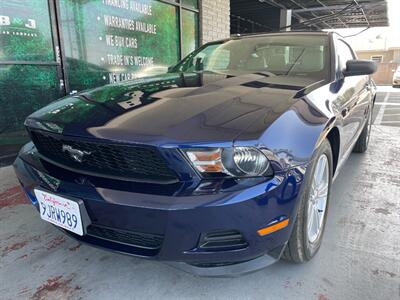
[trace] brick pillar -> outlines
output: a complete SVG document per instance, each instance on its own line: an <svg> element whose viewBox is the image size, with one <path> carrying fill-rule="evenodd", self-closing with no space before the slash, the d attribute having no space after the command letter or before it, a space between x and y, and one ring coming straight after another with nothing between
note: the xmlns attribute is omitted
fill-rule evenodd
<svg viewBox="0 0 400 300"><path fill-rule="evenodd" d="M201 16L201 44L220 39L228 38L230 35L230 0L200 0Z"/></svg>

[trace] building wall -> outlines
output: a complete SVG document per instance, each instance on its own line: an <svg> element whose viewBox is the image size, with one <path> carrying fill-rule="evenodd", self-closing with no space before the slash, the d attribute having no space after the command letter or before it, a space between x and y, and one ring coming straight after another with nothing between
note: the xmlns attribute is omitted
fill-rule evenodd
<svg viewBox="0 0 400 300"><path fill-rule="evenodd" d="M360 59L371 59L372 56L382 56L382 62L385 63L400 63L400 49L396 49L380 50L379 50L357 51L357 54Z"/></svg>
<svg viewBox="0 0 400 300"><path fill-rule="evenodd" d="M393 75L395 71L400 65L400 64L396 63L380 63L379 65L378 63L378 68L377 72L373 75L373 78L376 83L376 84L383 85L392 85Z"/></svg>
<svg viewBox="0 0 400 300"><path fill-rule="evenodd" d="M359 59L371 59L372 56L382 56L382 62L378 64L378 68L377 72L373 76L373 78L377 84L384 85L391 85L393 77L394 72L400 64L400 48L392 48L387 50L371 50L357 51L357 55Z"/></svg>
<svg viewBox="0 0 400 300"><path fill-rule="evenodd" d="M400 63L400 48L396 48L395 50L394 48L393 57L393 61L397 63Z"/></svg>
<svg viewBox="0 0 400 300"><path fill-rule="evenodd" d="M201 20L201 38L200 40L201 44L220 39L228 38L230 35L230 0L203 0L200 2Z"/></svg>

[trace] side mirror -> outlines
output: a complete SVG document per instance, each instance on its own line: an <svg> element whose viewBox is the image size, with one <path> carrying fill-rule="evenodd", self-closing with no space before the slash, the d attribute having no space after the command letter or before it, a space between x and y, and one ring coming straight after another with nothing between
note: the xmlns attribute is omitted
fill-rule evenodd
<svg viewBox="0 0 400 300"><path fill-rule="evenodd" d="M373 61L369 60L348 60L346 64L346 70L342 71L345 77L351 76L368 75L375 73L377 69L377 63Z"/></svg>
<svg viewBox="0 0 400 300"><path fill-rule="evenodd" d="M198 71L203 71L204 67L204 65L203 58L199 57L198 57L195 62L195 70Z"/></svg>

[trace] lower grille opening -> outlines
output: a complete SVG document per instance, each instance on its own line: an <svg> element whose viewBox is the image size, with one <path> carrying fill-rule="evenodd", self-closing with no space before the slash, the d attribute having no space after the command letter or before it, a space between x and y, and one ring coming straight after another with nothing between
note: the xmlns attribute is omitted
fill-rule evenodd
<svg viewBox="0 0 400 300"><path fill-rule="evenodd" d="M163 235L160 235L145 233L134 232L116 229L95 225L90 225L87 229L87 235L106 240L135 247L155 250L160 249L163 241Z"/></svg>
<svg viewBox="0 0 400 300"><path fill-rule="evenodd" d="M232 265L241 264L239 263L247 262L245 261L242 261L238 262L229 262L211 263L190 263L190 265L201 268L209 268L220 267L224 267Z"/></svg>
<svg viewBox="0 0 400 300"><path fill-rule="evenodd" d="M198 248L201 250L212 251L224 251L242 249L247 247L248 243L245 239L241 233L235 230L228 230L224 231L217 231L206 233L201 235Z"/></svg>

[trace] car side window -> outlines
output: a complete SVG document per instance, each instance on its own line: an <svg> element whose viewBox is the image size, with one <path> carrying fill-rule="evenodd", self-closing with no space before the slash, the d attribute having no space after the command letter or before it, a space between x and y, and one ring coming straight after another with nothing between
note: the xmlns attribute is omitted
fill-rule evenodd
<svg viewBox="0 0 400 300"><path fill-rule="evenodd" d="M355 59L354 55L352 51L348 45L344 42L342 40L338 40L337 46L338 62L339 70L342 71L345 69L346 69L346 62L349 60Z"/></svg>

